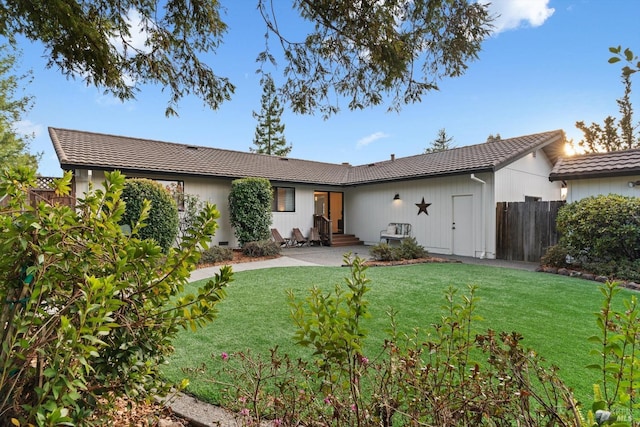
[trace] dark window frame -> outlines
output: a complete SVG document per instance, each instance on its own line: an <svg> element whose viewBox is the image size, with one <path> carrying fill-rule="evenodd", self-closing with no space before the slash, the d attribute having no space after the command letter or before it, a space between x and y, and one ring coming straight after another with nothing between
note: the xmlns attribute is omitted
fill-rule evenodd
<svg viewBox="0 0 640 427"><path fill-rule="evenodd" d="M273 186L272 189L273 198L272 207L272 212L296 212L296 197L295 187ZM288 201L286 199L287 194L290 194L292 198L291 209L287 209ZM278 190L284 190L282 197L286 198L283 200L282 201Z"/></svg>

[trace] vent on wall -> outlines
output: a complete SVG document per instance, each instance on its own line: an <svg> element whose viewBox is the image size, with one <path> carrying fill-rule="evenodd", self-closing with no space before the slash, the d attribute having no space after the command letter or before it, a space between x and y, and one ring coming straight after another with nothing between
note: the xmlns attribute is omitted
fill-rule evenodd
<svg viewBox="0 0 640 427"><path fill-rule="evenodd" d="M221 241L217 244L220 246L228 246L229 244L229 242L227 241Z"/></svg>

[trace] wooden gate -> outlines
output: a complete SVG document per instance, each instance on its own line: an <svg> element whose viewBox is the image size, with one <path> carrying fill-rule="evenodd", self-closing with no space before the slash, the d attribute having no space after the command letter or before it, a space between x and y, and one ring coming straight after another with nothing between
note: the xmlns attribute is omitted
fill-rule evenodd
<svg viewBox="0 0 640 427"><path fill-rule="evenodd" d="M528 202L498 202L496 208L496 258L506 260L538 262L548 247L556 244L559 238L556 228L556 219L559 208L564 205L565 201L532 201Z"/></svg>

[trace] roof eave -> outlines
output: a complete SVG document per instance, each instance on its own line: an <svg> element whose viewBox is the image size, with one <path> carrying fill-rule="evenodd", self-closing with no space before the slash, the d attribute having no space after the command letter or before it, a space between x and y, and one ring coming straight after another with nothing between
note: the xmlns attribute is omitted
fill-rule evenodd
<svg viewBox="0 0 640 427"><path fill-rule="evenodd" d="M494 166L494 171L501 169L514 162L523 158L532 152L536 150L542 149L549 160L551 164L555 164L561 153L550 152L549 146L563 142L565 138L562 130L555 131L555 136L554 136L538 144L520 152L515 155L504 160Z"/></svg>
<svg viewBox="0 0 640 427"><path fill-rule="evenodd" d="M631 176L635 176L640 175L640 170L636 169L626 169L628 170L610 171L595 172L577 173L551 173L548 180L552 182L557 181L575 180L586 179L609 178Z"/></svg>
<svg viewBox="0 0 640 427"><path fill-rule="evenodd" d="M343 185L347 187L353 187L361 185L370 185L383 183L411 181L417 180L439 178L453 176L458 176L476 173L484 173L488 172L491 173L495 172L494 167L481 167L483 168L467 169L460 171L454 171L441 173L420 175L416 175L394 178L373 179L364 181L350 182Z"/></svg>
<svg viewBox="0 0 640 427"><path fill-rule="evenodd" d="M61 169L66 170L85 169L111 172L117 170L125 174L154 174L168 176L185 176L201 178L237 179L246 178L248 175L229 175L200 173L184 171L169 171L160 169L144 168L110 167L98 165L84 164L64 163L60 162ZM307 180L285 179L263 176L264 177L256 176L259 178L265 178L272 182L310 185L317 185L336 186L341 187L345 185L344 183L328 182L322 182Z"/></svg>

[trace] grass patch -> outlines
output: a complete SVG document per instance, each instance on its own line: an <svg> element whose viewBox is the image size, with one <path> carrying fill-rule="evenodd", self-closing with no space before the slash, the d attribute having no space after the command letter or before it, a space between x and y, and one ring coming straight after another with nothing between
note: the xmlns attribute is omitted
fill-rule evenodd
<svg viewBox="0 0 640 427"><path fill-rule="evenodd" d="M367 269L371 290L367 295L371 317L366 320L365 327L369 332L365 351L373 356L378 353L389 326L388 311L391 306L398 312L397 323L408 331L415 327L425 327L439 321L444 292L451 285L466 293L468 284L478 286L478 314L484 319L475 323L475 330L518 331L524 336L523 346L534 349L552 364L560 366L560 376L571 387L582 402L591 402L592 384L598 381L598 372L583 368L588 364L598 362L589 353L592 347L587 338L598 333L593 314L599 310L602 297L597 283L568 277L484 266L460 264L420 264L416 265ZM295 357L307 357L311 350L296 346L291 339L295 330L289 315L286 291L292 289L299 300L306 298L308 289L315 285L325 290L333 289L335 283L342 283L349 273L344 267L293 267L239 272L228 289L228 297L219 305L220 315L216 321L195 333L183 331L174 343L176 351L163 371L168 380L177 382L186 377L192 382L187 391L215 404L220 396L210 379L221 361L221 352L230 354L250 348L252 352L267 355L269 349L276 346ZM630 291L622 290L623 297Z"/></svg>

